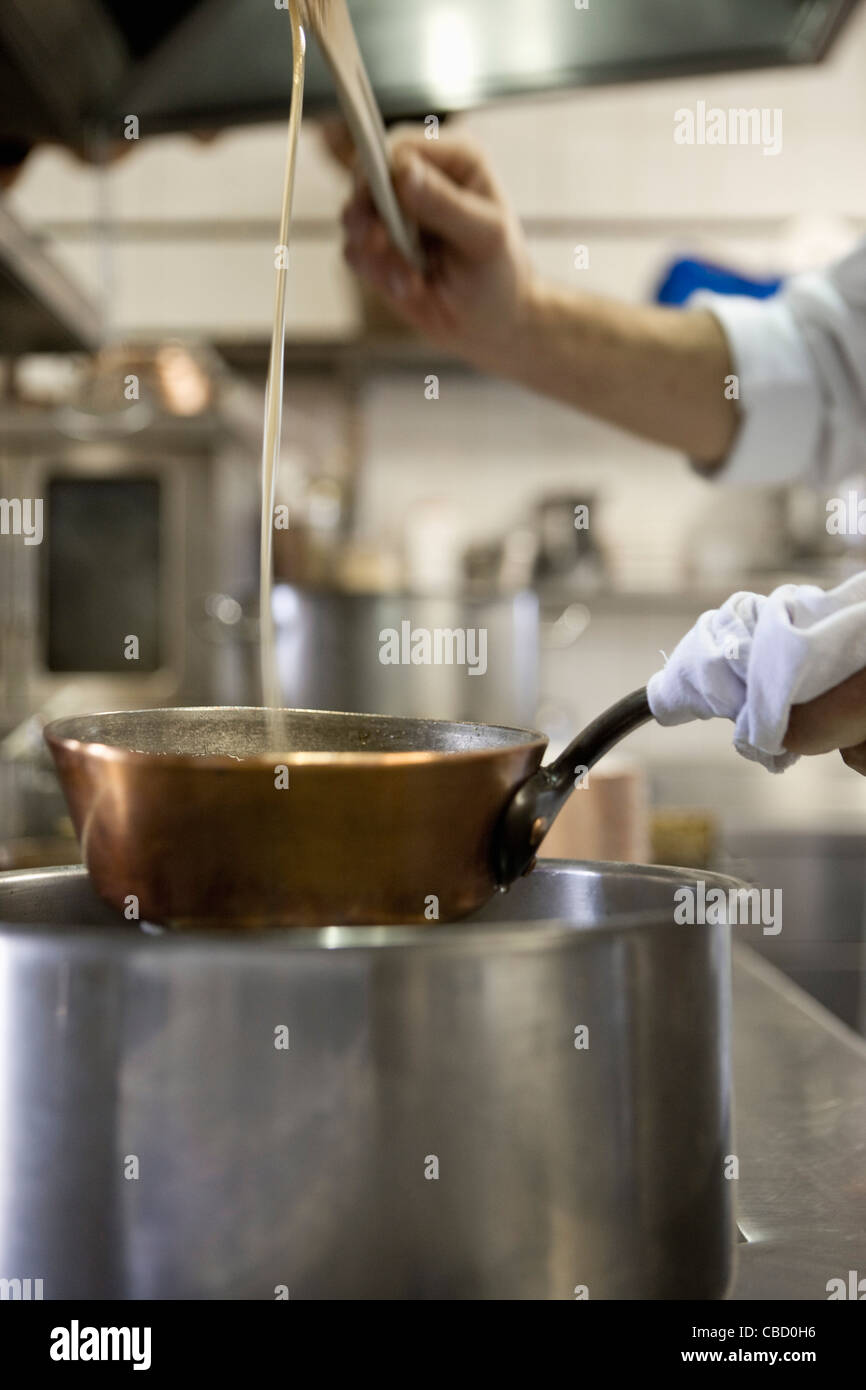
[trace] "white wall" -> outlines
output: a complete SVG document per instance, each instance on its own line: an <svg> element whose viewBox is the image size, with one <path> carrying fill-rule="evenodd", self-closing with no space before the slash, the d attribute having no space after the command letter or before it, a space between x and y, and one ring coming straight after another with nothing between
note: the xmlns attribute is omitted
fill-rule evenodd
<svg viewBox="0 0 866 1390"><path fill-rule="evenodd" d="M406 516L420 503L436 500L449 505L460 542L494 537L522 522L533 502L544 492L585 492L598 497L590 515L593 532L608 555L614 579L624 587L678 587L686 581L684 566L691 532L713 495L711 488L687 470L678 455L639 442L508 384L443 374L439 400L425 400L423 366L417 372L381 377L371 384L365 396L364 460L358 522L363 535L373 538L386 530L389 541L398 542Z"/></svg>

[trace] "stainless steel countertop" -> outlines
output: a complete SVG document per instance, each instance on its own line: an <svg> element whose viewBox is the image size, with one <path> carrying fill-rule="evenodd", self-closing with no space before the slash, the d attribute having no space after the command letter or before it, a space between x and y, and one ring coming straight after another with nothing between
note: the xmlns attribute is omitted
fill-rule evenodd
<svg viewBox="0 0 866 1390"><path fill-rule="evenodd" d="M734 1013L733 1048L735 1099L734 1151L739 1158L738 1223L746 1240L738 1245L738 1265L730 1295L734 1299L826 1300L828 1279L847 1279L851 1269L866 1277L866 1043L748 948L734 949L733 1000Z"/></svg>

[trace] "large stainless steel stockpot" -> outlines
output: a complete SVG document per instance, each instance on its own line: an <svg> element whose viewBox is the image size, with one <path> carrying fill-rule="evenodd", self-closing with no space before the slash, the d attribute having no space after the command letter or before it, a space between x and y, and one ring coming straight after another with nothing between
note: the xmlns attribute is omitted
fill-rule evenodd
<svg viewBox="0 0 866 1390"><path fill-rule="evenodd" d="M499 896L471 923L436 928L331 928L256 934L155 934L120 918L94 895L82 868L0 874L0 1278L43 1279L44 1297L273 1299L282 1288L294 1299L571 1299L584 1287L591 1298L719 1298L728 1284L732 1246L731 1187L723 1171L730 1144L728 928L676 925L673 894L695 876L684 870L549 862Z"/></svg>

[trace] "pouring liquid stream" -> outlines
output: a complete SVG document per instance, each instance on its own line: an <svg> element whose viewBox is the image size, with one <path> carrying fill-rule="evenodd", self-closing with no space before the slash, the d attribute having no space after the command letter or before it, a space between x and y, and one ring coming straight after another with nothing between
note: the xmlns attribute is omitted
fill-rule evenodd
<svg viewBox="0 0 866 1390"><path fill-rule="evenodd" d="M284 369L285 314L291 217L298 138L302 115L306 42L299 0L288 0L292 37L293 67L287 153L283 186L278 245L275 250L276 286L266 394L261 479L260 575L259 594L260 668L262 703L272 712L282 704L276 658L272 600L273 578L273 539L276 479L279 461ZM269 737L274 749L279 747L279 722L275 713L269 716Z"/></svg>

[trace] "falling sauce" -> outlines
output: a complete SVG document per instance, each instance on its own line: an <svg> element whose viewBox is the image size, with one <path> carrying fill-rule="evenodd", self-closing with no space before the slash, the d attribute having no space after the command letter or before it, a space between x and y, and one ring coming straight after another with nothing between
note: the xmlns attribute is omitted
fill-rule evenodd
<svg viewBox="0 0 866 1390"><path fill-rule="evenodd" d="M283 189L278 244L275 250L276 288L265 405L261 484L260 579L259 592L260 666L262 703L271 711L282 704L277 668L272 605L273 563L273 539L276 479L279 459L284 371L285 315L289 243L296 157L303 102L306 43L299 0L288 0L292 39L293 67L287 153ZM276 716L271 716L269 733L273 743L278 726Z"/></svg>

